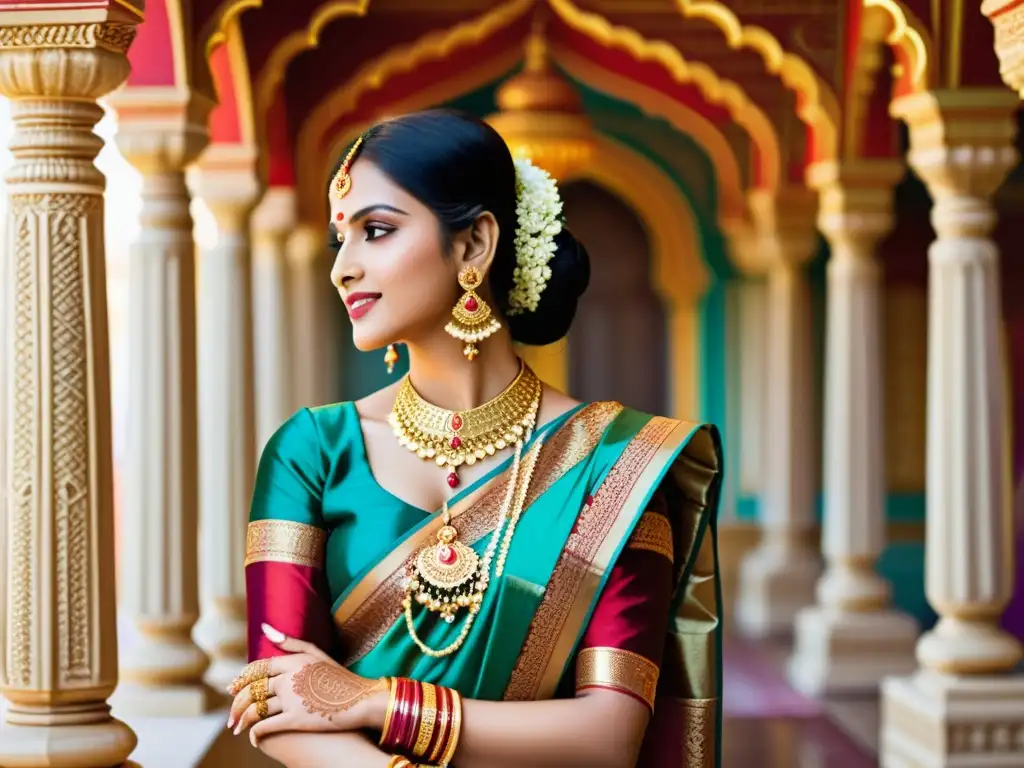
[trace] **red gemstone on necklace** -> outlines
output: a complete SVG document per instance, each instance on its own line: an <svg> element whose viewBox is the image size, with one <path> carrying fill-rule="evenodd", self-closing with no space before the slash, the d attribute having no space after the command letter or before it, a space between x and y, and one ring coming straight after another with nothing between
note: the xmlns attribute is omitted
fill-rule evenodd
<svg viewBox="0 0 1024 768"><path fill-rule="evenodd" d="M460 480L458 476L455 472L451 472L447 477L447 482L450 487L454 489L459 486Z"/></svg>
<svg viewBox="0 0 1024 768"><path fill-rule="evenodd" d="M461 447L462 443L461 439L457 436L454 436L451 441L450 444L453 449L457 449Z"/></svg>
<svg viewBox="0 0 1024 768"><path fill-rule="evenodd" d="M467 311L471 313L477 311L478 307L478 301L473 297L471 296L465 301L464 306Z"/></svg>
<svg viewBox="0 0 1024 768"><path fill-rule="evenodd" d="M451 421L451 425L454 430L460 430L463 425L462 417L458 414L453 414Z"/></svg>
<svg viewBox="0 0 1024 768"><path fill-rule="evenodd" d="M454 549L448 546L442 546L438 552L438 559L441 564L446 565L453 565L457 559L457 554Z"/></svg>

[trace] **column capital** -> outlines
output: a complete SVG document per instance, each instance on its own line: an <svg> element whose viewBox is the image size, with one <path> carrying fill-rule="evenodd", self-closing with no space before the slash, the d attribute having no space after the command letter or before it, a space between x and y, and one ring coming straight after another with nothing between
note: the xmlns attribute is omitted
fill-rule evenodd
<svg viewBox="0 0 1024 768"><path fill-rule="evenodd" d="M983 0L981 7L982 13L989 18L994 28L995 38L995 50L1000 62L1000 69L1003 80L1007 85L1015 90L1024 98L1024 4L1018 0Z"/></svg>
<svg viewBox="0 0 1024 768"><path fill-rule="evenodd" d="M327 236L326 226L305 221L299 223L294 229L288 244L288 261L294 265L309 265L314 264L322 258L326 250Z"/></svg>
<svg viewBox="0 0 1024 768"><path fill-rule="evenodd" d="M814 257L818 240L816 227L817 195L808 187L790 186L776 191L756 190L748 194L748 202L757 237L761 260L767 269L780 265L792 266L807 263Z"/></svg>
<svg viewBox="0 0 1024 768"><path fill-rule="evenodd" d="M953 90L937 90L908 95L894 100L891 109L893 116L905 121L910 129L910 149L908 160L915 171L926 183L934 199L955 196L989 198L1019 160L1015 142L1017 130L1016 113L1020 105L1018 97L1010 91L999 88L973 88Z"/></svg>
<svg viewBox="0 0 1024 768"><path fill-rule="evenodd" d="M198 157L209 141L208 118L215 102L201 94L186 88L170 87L132 87L122 88L107 98L107 103L117 112L118 128L115 140L123 156L142 174L181 171Z"/></svg>
<svg viewBox="0 0 1024 768"><path fill-rule="evenodd" d="M130 69L127 52L134 38L139 16L114 10L100 14L102 18L69 24L67 11L45 10L30 14L32 20L27 23L28 14L0 13L0 94L13 99L36 98L70 99L93 101L107 94L127 79Z"/></svg>
<svg viewBox="0 0 1024 768"><path fill-rule="evenodd" d="M210 209L222 231L236 233L244 230L248 222L248 217L259 198L262 186L257 168L258 148L252 145L215 143L207 147L198 160L189 170L188 179L193 194L203 199Z"/></svg>
<svg viewBox="0 0 1024 768"><path fill-rule="evenodd" d="M866 246L858 250L870 253L877 241L891 229L893 222L893 189L906 170L901 161L887 159L847 162L832 161L815 164L808 169L808 184L819 192L820 200L818 227L834 245L837 240L854 240Z"/></svg>
<svg viewBox="0 0 1024 768"><path fill-rule="evenodd" d="M752 276L762 275L765 270L766 265L759 251L758 234L754 225L749 220L736 218L721 222L720 227L727 246L728 253L731 263L744 274Z"/></svg>
<svg viewBox="0 0 1024 768"><path fill-rule="evenodd" d="M257 237L262 236L277 238L285 237L295 229L298 216L296 188L289 186L272 186L267 188L252 214L251 225L254 233Z"/></svg>

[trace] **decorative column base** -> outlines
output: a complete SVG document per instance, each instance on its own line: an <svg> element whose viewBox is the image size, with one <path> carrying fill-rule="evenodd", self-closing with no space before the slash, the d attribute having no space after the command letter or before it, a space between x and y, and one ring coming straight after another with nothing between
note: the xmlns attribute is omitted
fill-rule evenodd
<svg viewBox="0 0 1024 768"><path fill-rule="evenodd" d="M124 757L135 749L137 738L130 728L122 722L110 718L105 710L98 719L96 711L82 713L76 724L70 714L59 718L61 724L53 724L54 717L41 715L37 724L13 725L15 719L32 718L21 710L16 714L8 710L7 722L0 722L0 764L6 768L40 768L52 766L63 768L97 768L101 766L121 765Z"/></svg>
<svg viewBox="0 0 1024 768"><path fill-rule="evenodd" d="M202 679L209 665L209 657L190 639L190 625L182 634L169 628L145 627L138 640L122 652L120 682L110 700L113 711L123 715L166 717L197 717L207 712L220 701L206 685L194 682Z"/></svg>
<svg viewBox="0 0 1024 768"><path fill-rule="evenodd" d="M815 586L822 569L820 556L803 541L787 532L778 533L766 530L758 547L743 559L739 572L739 597L736 607L736 624L743 635L754 639L775 636L787 636L792 633L797 614L807 606L814 603Z"/></svg>
<svg viewBox="0 0 1024 768"><path fill-rule="evenodd" d="M795 626L796 641L794 651L788 663L788 678L793 687L808 696L876 692L880 683L889 676L910 674L916 669L915 646L919 631L916 623L911 617L894 610L863 612L838 611L816 606L800 611Z"/></svg>
<svg viewBox="0 0 1024 768"><path fill-rule="evenodd" d="M214 598L209 601L195 629L196 640L210 653L210 665L203 680L213 691L216 696L224 695L225 687L235 679L247 662L247 630L244 599Z"/></svg>
<svg viewBox="0 0 1024 768"><path fill-rule="evenodd" d="M881 703L882 725L879 758L881 768L1018 768L1024 764L1024 678L1002 676L954 677L923 670L912 677L890 679L883 682Z"/></svg>

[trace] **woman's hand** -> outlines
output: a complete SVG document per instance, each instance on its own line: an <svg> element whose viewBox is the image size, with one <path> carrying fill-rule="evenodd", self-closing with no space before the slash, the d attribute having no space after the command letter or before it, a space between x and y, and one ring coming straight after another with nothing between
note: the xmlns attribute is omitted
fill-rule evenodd
<svg viewBox="0 0 1024 768"><path fill-rule="evenodd" d="M328 655L312 644L286 636L265 624L263 633L279 647L290 655L261 660L248 665L228 689L234 696L227 727L235 726L235 735L250 727L250 741L256 747L259 738L268 734L286 731L324 732L356 730L381 726L374 712L380 707L370 706L369 699L377 692L385 699L388 688L385 681L362 678L332 660ZM261 720L259 700L264 696L266 709Z"/></svg>

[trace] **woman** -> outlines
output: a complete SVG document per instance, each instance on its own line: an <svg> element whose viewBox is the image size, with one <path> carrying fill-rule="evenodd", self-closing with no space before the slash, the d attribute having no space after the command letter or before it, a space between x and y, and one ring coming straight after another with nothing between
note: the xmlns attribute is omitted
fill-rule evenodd
<svg viewBox="0 0 1024 768"><path fill-rule="evenodd" d="M720 684L718 591L714 515L722 470L716 430L643 414L614 403L581 404L542 383L514 352L513 342L547 345L565 336L590 273L586 253L563 226L557 189L546 173L513 158L497 132L472 116L433 110L383 122L358 139L336 171L330 190L330 242L338 250L331 277L351 315L355 345L364 350L388 346L385 362L393 365L397 340L408 349L410 374L360 401L301 410L272 437L261 460L249 525L246 566L251 663L229 689L235 697L228 725L287 766L508 766L633 766L644 748L643 764L710 766L717 764ZM652 711L670 725L644 738Z"/></svg>

